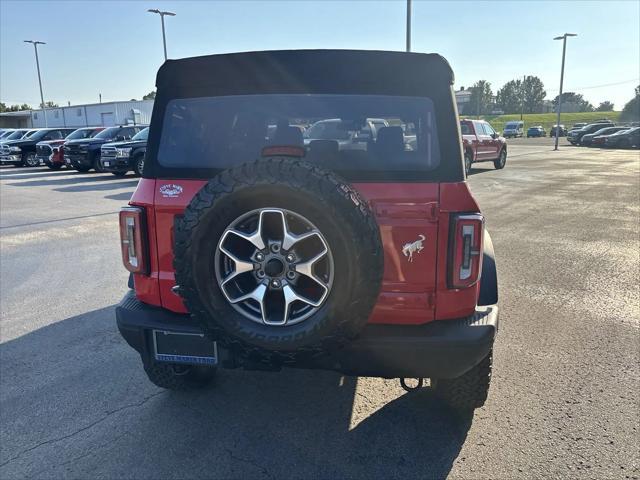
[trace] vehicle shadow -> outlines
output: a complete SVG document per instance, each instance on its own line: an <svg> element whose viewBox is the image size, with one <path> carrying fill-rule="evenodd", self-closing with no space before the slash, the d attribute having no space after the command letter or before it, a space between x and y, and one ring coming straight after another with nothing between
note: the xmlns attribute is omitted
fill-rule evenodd
<svg viewBox="0 0 640 480"><path fill-rule="evenodd" d="M70 172L70 174L63 176L58 176L52 179L40 179L42 176L33 176L34 180L23 181L16 183L8 183L8 185L22 187L51 186L57 186L72 185L80 183L94 183L104 181L118 180L122 179L109 174L90 174L78 172Z"/></svg>
<svg viewBox="0 0 640 480"><path fill-rule="evenodd" d="M0 170L0 179L5 178L9 180L21 180L51 178L64 178L70 175L74 175L80 172L65 170L53 170L47 169L45 170L35 170L32 172L19 172L11 174L5 173Z"/></svg>
<svg viewBox="0 0 640 480"><path fill-rule="evenodd" d="M425 392L398 395L397 387L390 381L354 379L329 372L294 370L271 372L221 371L213 387L193 392L177 393L158 389L146 380L137 354L122 341L115 327L113 306L63 320L0 345L0 417L1 421L0 478L35 477L174 478L329 478L360 477L395 478L403 477L446 478L464 443L472 419L458 419Z"/></svg>
<svg viewBox="0 0 640 480"><path fill-rule="evenodd" d="M133 192L134 191L126 191L128 192L123 192L111 195L105 195L104 197L105 199L123 201L127 201L127 202L131 199Z"/></svg>
<svg viewBox="0 0 640 480"><path fill-rule="evenodd" d="M66 187L58 188L54 188L53 191L64 192L73 192L96 191L112 190L115 188L123 188L136 187L139 181L137 178L125 181L119 178L120 181L116 183L90 184L84 185L75 185ZM130 192L128 197L130 197L132 192Z"/></svg>
<svg viewBox="0 0 640 480"><path fill-rule="evenodd" d="M473 166L470 170L470 171L467 175L467 176L471 176L495 170L495 168L491 165L491 167L487 166L487 168L478 168L478 166Z"/></svg>

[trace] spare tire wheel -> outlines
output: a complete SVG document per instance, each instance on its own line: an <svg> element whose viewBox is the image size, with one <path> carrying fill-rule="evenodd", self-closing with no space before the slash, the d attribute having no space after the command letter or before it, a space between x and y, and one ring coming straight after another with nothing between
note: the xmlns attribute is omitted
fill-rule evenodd
<svg viewBox="0 0 640 480"><path fill-rule="evenodd" d="M317 355L338 348L357 335L366 323L378 297L383 271L383 251L378 228L374 216L358 193L335 174L321 170L301 160L270 158L246 164L221 173L209 181L194 197L181 217L176 220L174 262L178 290L189 310L212 338L243 356L294 361L308 354Z"/></svg>

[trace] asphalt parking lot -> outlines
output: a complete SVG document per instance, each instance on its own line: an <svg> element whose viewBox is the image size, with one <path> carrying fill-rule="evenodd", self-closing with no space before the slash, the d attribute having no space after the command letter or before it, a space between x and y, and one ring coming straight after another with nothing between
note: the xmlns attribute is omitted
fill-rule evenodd
<svg viewBox="0 0 640 480"><path fill-rule="evenodd" d="M112 310L125 291L127 274L120 262L116 212L127 201L138 180L130 175L119 180L112 175L0 167L0 478L444 478L637 478L640 474L640 282L640 152L577 148L564 145L554 153L549 138L510 140L507 168L496 172L491 164L478 164L468 181L487 218L496 250L500 280L501 328L496 346L494 375L488 402L471 420L457 419L425 391L406 395L395 380L344 377L328 372L285 371L278 373L222 371L214 387L189 394L162 391L147 381L136 353L119 337Z"/></svg>

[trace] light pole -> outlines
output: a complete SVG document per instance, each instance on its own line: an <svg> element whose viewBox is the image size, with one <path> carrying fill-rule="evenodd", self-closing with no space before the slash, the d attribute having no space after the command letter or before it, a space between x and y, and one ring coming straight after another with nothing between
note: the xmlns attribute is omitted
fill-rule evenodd
<svg viewBox="0 0 640 480"><path fill-rule="evenodd" d="M555 141L555 145L554 150L558 150L561 111L562 101L563 86L564 68L565 63L566 43L567 37L574 37L578 34L566 33L564 35L560 36L554 38L554 40L563 40L562 62L561 67L561 72L559 94L558 98L557 113L557 117Z"/></svg>
<svg viewBox="0 0 640 480"><path fill-rule="evenodd" d="M161 11L157 9L148 9L148 12L153 13L159 14L161 18L162 32L164 52L164 56L165 62L167 59L167 55L166 38L165 31L164 16L166 15L171 16L175 16L176 14L172 12L166 11Z"/></svg>
<svg viewBox="0 0 640 480"><path fill-rule="evenodd" d="M521 104L520 121L523 121L524 101L524 97L525 89L524 91L526 79L526 74L525 76L524 74L523 79L521 86Z"/></svg>
<svg viewBox="0 0 640 480"><path fill-rule="evenodd" d="M45 42L29 40L25 40L24 42L33 44L35 52L36 63L38 76L40 94L41 98L41 104L43 112L45 124L45 127L48 127L48 122L46 112L46 106L44 101L42 85L38 54L37 45L40 44L46 44Z"/></svg>
<svg viewBox="0 0 640 480"><path fill-rule="evenodd" d="M406 51L409 52L411 51L411 22L412 4L411 0L407 0L406 11Z"/></svg>

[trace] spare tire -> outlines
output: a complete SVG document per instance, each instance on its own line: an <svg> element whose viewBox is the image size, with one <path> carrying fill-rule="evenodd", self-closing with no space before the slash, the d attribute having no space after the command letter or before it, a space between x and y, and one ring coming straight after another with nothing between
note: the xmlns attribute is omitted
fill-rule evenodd
<svg viewBox="0 0 640 480"><path fill-rule="evenodd" d="M178 291L192 315L212 338L241 355L271 361L294 362L308 355L318 355L339 348L357 335L364 326L378 297L383 274L383 251L378 227L368 205L353 188L333 173L321 170L304 161L287 158L268 158L222 172L208 182L194 197L181 217L176 219L174 261Z"/></svg>

